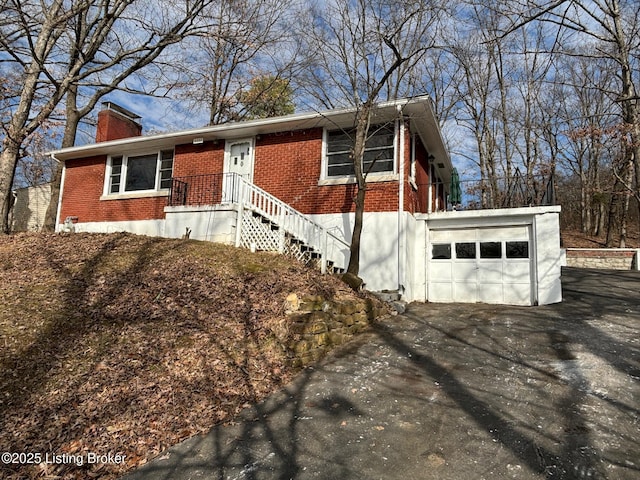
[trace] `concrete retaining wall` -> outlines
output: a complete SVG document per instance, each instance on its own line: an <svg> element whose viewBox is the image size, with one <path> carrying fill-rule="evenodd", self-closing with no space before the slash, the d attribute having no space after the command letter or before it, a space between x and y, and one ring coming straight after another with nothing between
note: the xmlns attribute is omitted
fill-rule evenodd
<svg viewBox="0 0 640 480"><path fill-rule="evenodd" d="M372 299L365 299L337 298L329 300L321 296L306 296L298 299L297 295L293 294L287 298L288 306L287 325L293 335L288 347L294 362L297 366L304 366L319 360L333 347L346 343L357 333L366 329L371 321L387 312L382 303Z"/></svg>
<svg viewBox="0 0 640 480"><path fill-rule="evenodd" d="M566 265L570 267L603 269L626 270L638 270L638 260L640 253L640 249L592 249L568 248L566 251Z"/></svg>

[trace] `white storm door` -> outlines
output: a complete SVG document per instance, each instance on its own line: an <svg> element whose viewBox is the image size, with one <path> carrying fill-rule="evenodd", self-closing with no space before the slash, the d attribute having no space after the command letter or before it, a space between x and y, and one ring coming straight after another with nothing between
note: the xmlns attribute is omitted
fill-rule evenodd
<svg viewBox="0 0 640 480"><path fill-rule="evenodd" d="M254 157L254 145L253 138L245 139L227 140L225 146L224 172L223 193L222 192L223 203L237 200L238 188L239 183L237 177L239 176L250 182L253 182Z"/></svg>

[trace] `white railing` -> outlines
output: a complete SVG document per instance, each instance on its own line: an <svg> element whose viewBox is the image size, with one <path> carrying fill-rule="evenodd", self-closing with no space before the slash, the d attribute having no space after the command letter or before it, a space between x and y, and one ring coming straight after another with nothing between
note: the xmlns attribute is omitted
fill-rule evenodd
<svg viewBox="0 0 640 480"><path fill-rule="evenodd" d="M244 208L253 210L276 224L286 232L313 249L320 254L321 263L323 274L326 270L327 261L333 262L336 268L346 269L348 261L350 245L343 240L286 203L235 173L225 174L223 197L223 201L237 203L240 207L240 219ZM238 228L236 244L239 244L240 232Z"/></svg>

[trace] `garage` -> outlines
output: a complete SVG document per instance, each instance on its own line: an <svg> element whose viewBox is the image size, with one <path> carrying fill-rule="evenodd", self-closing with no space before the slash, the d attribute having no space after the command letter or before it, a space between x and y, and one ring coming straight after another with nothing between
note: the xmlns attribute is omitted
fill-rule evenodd
<svg viewBox="0 0 640 480"><path fill-rule="evenodd" d="M439 212L423 216L424 226L422 267L424 274L420 283L420 264L415 264L416 285L424 284L425 300L431 302L450 302L525 305L542 305L562 301L560 274L562 262L559 234L559 207L530 207L527 208Z"/></svg>
<svg viewBox="0 0 640 480"><path fill-rule="evenodd" d="M531 232L531 227L526 225L509 227L435 230L430 232L429 279L429 299L435 302L476 302L500 304L528 305L532 303Z"/></svg>

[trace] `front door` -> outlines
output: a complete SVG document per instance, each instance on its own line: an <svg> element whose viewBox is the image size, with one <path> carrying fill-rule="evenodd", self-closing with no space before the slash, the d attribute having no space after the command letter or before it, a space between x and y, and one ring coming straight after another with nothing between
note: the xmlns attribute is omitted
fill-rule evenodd
<svg viewBox="0 0 640 480"><path fill-rule="evenodd" d="M237 177L239 176L250 182L253 180L254 151L253 144L253 138L247 139L227 140L225 147L225 155L224 168L225 178L223 184L223 201L231 202L236 198L238 185Z"/></svg>

